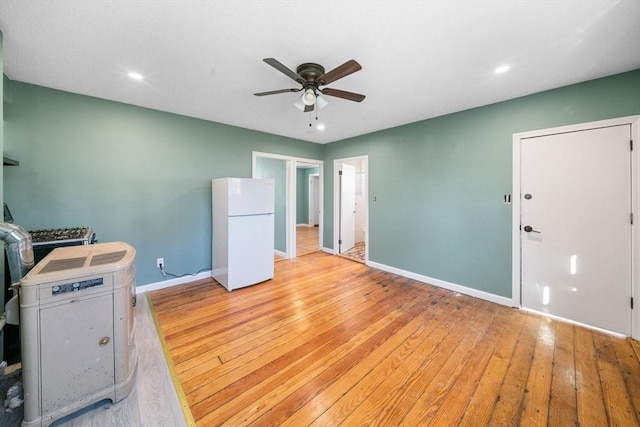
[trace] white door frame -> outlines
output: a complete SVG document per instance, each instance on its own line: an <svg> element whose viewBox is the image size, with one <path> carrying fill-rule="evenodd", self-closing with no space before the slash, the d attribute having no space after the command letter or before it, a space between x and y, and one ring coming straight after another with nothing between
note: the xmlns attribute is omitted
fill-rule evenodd
<svg viewBox="0 0 640 427"><path fill-rule="evenodd" d="M320 203L319 194L319 190L320 182L319 173L317 173L308 175L309 180L308 184L309 188L308 212L309 212L307 224L311 227L315 225L314 221L315 213L312 214L312 207L318 211L318 218L320 214L318 210L319 210ZM311 194L313 183L314 177L318 177L318 190L316 196L317 202L311 199ZM321 248L322 246L319 241L319 247Z"/></svg>
<svg viewBox="0 0 640 427"><path fill-rule="evenodd" d="M365 213L365 264L369 264L369 238L370 234L369 229L369 193L368 189L369 177L369 170L368 155L364 155L348 158L334 159L334 181L333 179L334 195L333 224L333 254L339 254L339 247L338 243L339 239L340 203L340 179L339 172L341 169L339 164L357 161L362 161L365 177L363 188L362 190L364 194L366 212Z"/></svg>
<svg viewBox="0 0 640 427"><path fill-rule="evenodd" d="M323 231L323 182L322 178L323 174L323 161L269 153L253 151L252 154L252 176L255 177L258 157L281 159L286 161L286 225L286 252L282 255L290 259L296 258L296 189L297 185L296 172L297 163L316 164L319 166L319 207L320 211L319 218L319 235L322 239Z"/></svg>
<svg viewBox="0 0 640 427"><path fill-rule="evenodd" d="M640 115L612 119L519 133L513 135L512 220L512 306L521 308L521 234L520 229L521 205L520 182L521 164L521 140L527 138L538 137L547 135L581 131L590 129L630 124L631 128L632 141L634 141L634 148L631 154L631 167L632 211L636 218L636 224L632 225L632 249L631 294L634 301L634 307L632 314L631 336L635 339L640 339L640 291L638 282L640 261L640 232L637 226L637 222L640 218L639 202L640 198L640 175L638 171L640 164Z"/></svg>

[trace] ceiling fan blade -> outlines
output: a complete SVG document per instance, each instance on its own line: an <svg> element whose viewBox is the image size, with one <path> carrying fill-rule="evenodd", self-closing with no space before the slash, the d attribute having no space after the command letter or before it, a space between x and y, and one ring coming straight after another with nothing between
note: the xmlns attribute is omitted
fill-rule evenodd
<svg viewBox="0 0 640 427"><path fill-rule="evenodd" d="M292 88L290 89L284 89L271 91L256 93L253 94L256 96L263 96L276 94L294 92L298 92L302 90L302 88L296 89Z"/></svg>
<svg viewBox="0 0 640 427"><path fill-rule="evenodd" d="M361 65L355 60L351 59L343 64L319 77L318 78L319 85L325 85L344 77L362 69Z"/></svg>
<svg viewBox="0 0 640 427"><path fill-rule="evenodd" d="M292 79L297 82L303 84L305 80L299 75L274 58L264 58L263 61L278 70Z"/></svg>
<svg viewBox="0 0 640 427"><path fill-rule="evenodd" d="M314 110L314 106L313 104L311 105L305 105L304 112L310 112Z"/></svg>
<svg viewBox="0 0 640 427"><path fill-rule="evenodd" d="M357 102L361 102L365 99L365 95L363 95L351 92L329 88L325 88L321 90L322 94L341 98Z"/></svg>

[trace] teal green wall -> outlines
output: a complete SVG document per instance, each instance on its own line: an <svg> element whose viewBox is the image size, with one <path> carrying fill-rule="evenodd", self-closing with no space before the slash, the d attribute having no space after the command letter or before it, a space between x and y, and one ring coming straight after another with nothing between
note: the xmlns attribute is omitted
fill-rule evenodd
<svg viewBox="0 0 640 427"><path fill-rule="evenodd" d="M511 288L511 206L502 204L502 195L512 191L512 133L631 115L640 114L640 70L629 72L387 130L323 146L214 123L10 81L10 102L4 104L5 153L21 162L20 166L4 169L4 191L17 223L29 228L93 225L101 241L125 240L137 248L138 285L164 280L155 267L155 258L164 257L168 272L193 272L210 267L210 178L228 176L251 177L251 152L256 151L324 160L324 247L332 247L333 228L333 159L369 155L369 233L370 259L375 262L510 298Z"/></svg>
<svg viewBox="0 0 640 427"><path fill-rule="evenodd" d="M308 185L310 175L319 173L319 167L314 167L312 168L297 168L296 173L296 224L308 224L309 220L309 183Z"/></svg>
<svg viewBox="0 0 640 427"><path fill-rule="evenodd" d="M371 261L506 297L511 297L511 205L503 205L503 195L512 192L512 134L521 132L625 116L640 114L640 70L591 81L370 134L330 144L325 146L324 211L324 246L333 247L333 159L369 155L369 255Z"/></svg>
<svg viewBox="0 0 640 427"><path fill-rule="evenodd" d="M266 178L274 180L274 234L274 243L275 249L282 252L286 252L286 186L287 182L286 177L286 160L280 159L261 157L257 157L256 162L256 178Z"/></svg>
<svg viewBox="0 0 640 427"><path fill-rule="evenodd" d="M137 283L141 285L165 280L156 267L156 258L163 256L167 271L178 274L191 273L211 267L211 179L219 177L251 177L252 151L268 152L306 158L322 158L323 147L319 145L215 123L11 81L11 103L5 105L5 153L19 161L21 166L4 169L4 192L16 222L28 229L89 225L93 227L100 241L126 241L136 248Z"/></svg>
<svg viewBox="0 0 640 427"><path fill-rule="evenodd" d="M9 103L10 101L10 90L9 81L10 81L7 76L3 74L3 96L2 98L4 103Z"/></svg>
<svg viewBox="0 0 640 427"><path fill-rule="evenodd" d="M308 186L305 186L305 169L297 168L296 171L296 224L306 224L308 221Z"/></svg>

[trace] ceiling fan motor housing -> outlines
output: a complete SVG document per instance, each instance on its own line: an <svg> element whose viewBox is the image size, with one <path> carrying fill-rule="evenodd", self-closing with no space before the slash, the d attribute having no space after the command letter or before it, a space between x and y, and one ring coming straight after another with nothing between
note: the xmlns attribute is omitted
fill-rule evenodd
<svg viewBox="0 0 640 427"><path fill-rule="evenodd" d="M316 87L322 84L316 80L320 77L325 74L325 69L321 65L314 63L305 63L298 66L296 70L297 74L303 78L306 81L300 83L306 86L312 85Z"/></svg>

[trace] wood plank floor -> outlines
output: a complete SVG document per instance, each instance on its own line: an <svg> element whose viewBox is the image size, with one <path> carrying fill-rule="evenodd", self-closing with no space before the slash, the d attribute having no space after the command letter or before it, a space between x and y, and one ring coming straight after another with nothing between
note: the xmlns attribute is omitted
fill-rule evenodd
<svg viewBox="0 0 640 427"><path fill-rule="evenodd" d="M322 253L314 253L298 259L277 262L274 280L230 293L210 279L152 292L151 298L186 397L198 426L221 425L348 426L357 425L404 426L480 425L640 426L640 364L631 341L462 295Z"/></svg>
<svg viewBox="0 0 640 427"><path fill-rule="evenodd" d="M319 227L297 226L296 229L296 255L301 256L320 251L319 250Z"/></svg>

